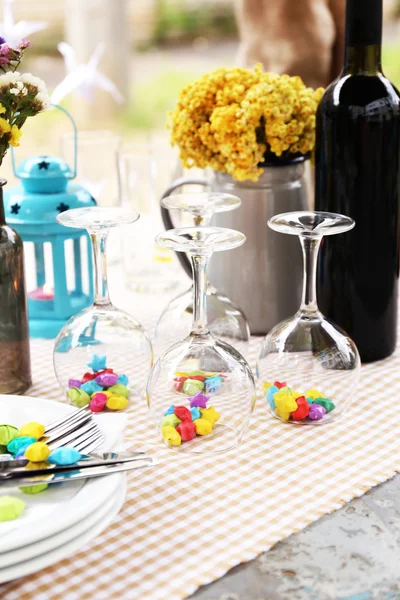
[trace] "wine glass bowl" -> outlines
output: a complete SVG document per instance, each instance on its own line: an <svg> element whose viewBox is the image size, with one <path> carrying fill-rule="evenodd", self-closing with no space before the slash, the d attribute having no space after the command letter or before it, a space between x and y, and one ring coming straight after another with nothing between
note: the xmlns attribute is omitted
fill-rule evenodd
<svg viewBox="0 0 400 600"><path fill-rule="evenodd" d="M267 334L262 343L257 364L258 386L273 416L283 421L299 425L323 425L341 417L347 410L354 398L359 378L360 360L356 346L346 333L325 318L318 309L315 288L315 280L318 250L323 235L331 235L348 231L356 224L350 218L332 213L301 212L278 215L268 221L270 227L280 232L299 236L303 251L305 272L304 276L302 305L294 316L278 324Z"/></svg>
<svg viewBox="0 0 400 600"><path fill-rule="evenodd" d="M247 320L241 309L222 292L217 291L207 280L206 291L207 297L208 323L209 329L214 335L232 345L242 354L247 355L250 332ZM192 215L195 226L209 227L212 214L233 210L241 205L241 199L231 194L216 192L197 192L176 194L163 198L161 203L164 208ZM193 291L192 287L171 300L161 315L157 323L155 333L157 355L162 354L172 343L187 335L190 330L193 312Z"/></svg>
<svg viewBox="0 0 400 600"><path fill-rule="evenodd" d="M125 386L135 395L143 394L149 369L152 365L153 356L151 343L141 324L126 312L114 307L109 298L106 269L106 239L111 228L135 222L139 219L139 214L129 210L110 207L90 207L82 209L76 209L63 212L57 218L60 223L68 227L87 228L91 238L94 254L96 281L96 290L94 304L71 318L61 330L56 340L54 351L54 366L59 385L65 393L79 381L93 372L111 369L121 378L118 382Z"/></svg>
<svg viewBox="0 0 400 600"><path fill-rule="evenodd" d="M159 245L187 253L191 256L194 278L193 320L190 334L166 351L156 362L149 376L147 387L148 404L154 421L161 438L167 446L175 450L190 453L215 453L227 451L240 444L254 408L255 396L254 380L251 370L243 356L233 347L221 340L217 340L208 330L206 314L206 272L208 261L213 251L230 250L244 243L245 237L242 233L228 229L207 227L193 227L171 230L159 235L156 240Z"/></svg>

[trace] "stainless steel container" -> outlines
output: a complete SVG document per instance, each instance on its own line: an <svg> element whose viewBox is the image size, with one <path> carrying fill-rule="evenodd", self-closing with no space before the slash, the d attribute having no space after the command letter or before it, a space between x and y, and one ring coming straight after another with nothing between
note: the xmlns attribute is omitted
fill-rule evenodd
<svg viewBox="0 0 400 600"><path fill-rule="evenodd" d="M275 214L286 212L308 210L308 203L305 174L305 162L274 166L267 166L257 182L248 181L240 182L233 180L231 176L216 172L209 181L205 180L185 178L175 181L163 196L169 196L176 188L192 183L205 185L213 190L235 194L241 198L242 204L239 209L214 215L212 225L236 229L243 232L247 238L246 243L241 247L229 252L218 252L213 255L209 268L209 277L212 284L241 307L246 315L253 335L265 334L280 321L294 314L300 305L303 271L300 245L296 236L286 236L273 231L267 227L267 220ZM170 227L172 222L164 208L163 216L166 227ZM189 264L185 256L181 263L189 270Z"/></svg>

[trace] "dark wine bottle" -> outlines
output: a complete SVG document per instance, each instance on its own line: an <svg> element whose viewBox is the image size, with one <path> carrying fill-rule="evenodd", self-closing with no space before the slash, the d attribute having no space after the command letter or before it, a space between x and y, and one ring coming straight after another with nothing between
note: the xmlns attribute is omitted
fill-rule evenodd
<svg viewBox="0 0 400 600"><path fill-rule="evenodd" d="M344 235L325 238L322 244L318 268L318 300L321 311L350 335L358 346L362 362L375 361L387 357L394 351L396 343L398 280L399 276L399 210L400 188L400 105L399 92L383 74L381 66L382 0L347 0L345 54L344 67L340 76L327 89L321 101L317 114L316 169L316 210L341 213L352 217L356 223L355 229Z"/></svg>
<svg viewBox="0 0 400 600"><path fill-rule="evenodd" d="M23 243L18 234L6 224L4 211L3 196L3 187L7 181L0 179L0 394L23 394L31 385L31 373L26 292L25 291Z"/></svg>

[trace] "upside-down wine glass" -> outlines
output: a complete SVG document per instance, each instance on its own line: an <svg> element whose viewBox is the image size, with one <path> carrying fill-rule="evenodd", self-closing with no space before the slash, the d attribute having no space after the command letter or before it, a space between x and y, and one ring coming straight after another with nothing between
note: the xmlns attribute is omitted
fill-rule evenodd
<svg viewBox="0 0 400 600"><path fill-rule="evenodd" d="M246 357L250 338L250 331L248 322L242 311L235 303L222 293L218 292L207 279L206 283L208 327L214 335L232 345L242 354ZM227 193L211 192L199 192L195 193L185 193L172 195L162 199L161 203L164 208L178 211L192 216L196 227L208 227L214 213L230 211L238 208L241 204L241 200L236 196ZM184 337L190 331L193 313L193 283L190 288L173 299L164 310L157 323L155 333L155 341L156 355L160 355L174 342Z"/></svg>
<svg viewBox="0 0 400 600"><path fill-rule="evenodd" d="M59 384L64 392L68 391L70 379L78 380L92 368L94 372L106 368L112 369L117 375L125 375L128 379L127 387L133 395L143 394L148 373L153 361L152 345L143 327L127 312L115 308L111 302L108 289L106 263L106 243L109 232L112 228L133 223L139 219L139 214L133 211L112 207L87 207L89 208L67 210L56 217L58 222L67 227L87 229L92 242L95 270L95 297L93 305L73 316L64 326L57 337L54 350L54 367Z"/></svg>
<svg viewBox="0 0 400 600"><path fill-rule="evenodd" d="M245 240L244 234L230 229L207 227L194 227L170 230L157 236L156 240L159 245L176 251L188 253L191 259L193 274L193 321L189 335L166 351L156 362L150 374L147 386L147 396L148 404L159 433L165 444L173 449L191 453L222 452L237 446L241 441L250 419L255 404L255 387L252 372L243 356L234 348L224 341L216 339L207 326L207 307L206 278L207 265L213 252L233 249L243 244Z"/></svg>
<svg viewBox="0 0 400 600"><path fill-rule="evenodd" d="M345 332L324 317L318 309L316 294L316 275L318 252L323 236L343 233L352 229L356 223L348 217L338 214L323 212L291 212L274 216L268 223L269 227L278 232L299 236L304 258L304 274L302 302L297 314L277 325L267 334L262 344L257 365L258 386L266 397L268 407L273 416L283 421L299 425L320 425L328 423L342 416L353 400L358 382L360 366L360 360L357 348Z"/></svg>

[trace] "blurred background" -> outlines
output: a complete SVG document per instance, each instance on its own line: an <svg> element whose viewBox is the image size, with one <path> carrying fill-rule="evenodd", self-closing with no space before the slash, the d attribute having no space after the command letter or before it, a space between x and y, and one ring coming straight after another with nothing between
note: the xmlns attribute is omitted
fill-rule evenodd
<svg viewBox="0 0 400 600"><path fill-rule="evenodd" d="M154 236L163 229L158 206L161 194L174 178L185 175L179 163L177 150L170 147L166 127L167 112L174 107L182 87L214 68L238 64L252 66L258 61L263 62L265 70L301 75L309 86L325 86L338 72L341 63L345 0L262 0L2 0L0 18L4 22L11 10L14 25L22 21L36 26L37 31L26 35L32 44L25 56L22 71L30 72L44 80L50 94L57 89L61 104L70 111L78 127L78 181L86 187L101 205L129 204L142 214L141 224L134 232L141 238L133 244L129 236L110 246L110 260L124 259L128 285L141 291L150 291L157 281L160 291L175 283L166 265L176 268L176 258L154 246ZM17 162L28 156L42 154L62 155L71 164L73 148L70 123L62 112L51 110L25 123L20 147L15 150ZM384 42L383 61L385 74L400 87L400 0L384 0ZM2 174L11 185L16 183L8 155L2 166ZM81 76L82 82L72 89L68 87L67 72ZM140 273L135 258L140 255Z"/></svg>
<svg viewBox="0 0 400 600"><path fill-rule="evenodd" d="M100 41L105 43L105 52L99 63L99 70L113 81L125 99L123 104L116 103L110 95L96 89L92 102L87 102L75 93L67 95L63 103L71 111L80 129L111 129L130 141L147 142L152 135L162 142L168 142L165 127L166 112L173 107L180 89L200 75L218 66L230 66L237 63L239 44L239 29L235 13L235 0L34 0L14 0L12 5L15 21L45 21L48 27L30 36L32 46L27 53L23 70L31 72L43 79L51 92L66 74L64 60L56 46L63 39L75 48L78 63L86 63ZM36 152L56 148L58 136L69 129L61 114L51 112L29 122L24 129L21 151L31 153L28 145L32 144ZM385 15L384 48L384 66L386 75L400 86L400 0L384 0ZM262 7L263 0L253 0L252 4ZM308 0L296 3L307 5Z"/></svg>

